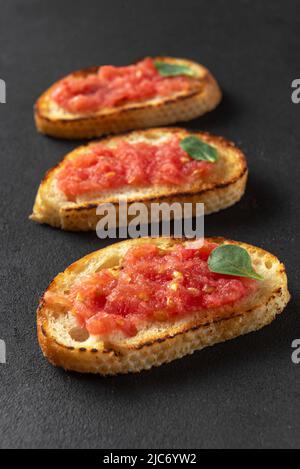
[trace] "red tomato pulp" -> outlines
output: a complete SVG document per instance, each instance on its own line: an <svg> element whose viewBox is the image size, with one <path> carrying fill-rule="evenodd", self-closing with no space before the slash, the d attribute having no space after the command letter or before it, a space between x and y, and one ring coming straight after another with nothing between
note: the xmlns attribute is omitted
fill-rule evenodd
<svg viewBox="0 0 300 469"><path fill-rule="evenodd" d="M171 250L162 250L153 244L148 243L139 245L128 250L119 269L104 269L97 273L91 275L79 283L74 285L68 298L69 306L74 313L80 325L85 327L93 335L107 336L118 331L129 337L137 334L139 328L154 321L164 321L181 318L196 313L212 320L225 314L223 307L227 305L231 306L257 289L257 281L249 279L216 274L209 271L207 262L210 254L218 245L205 242L201 248L194 248L178 246Z"/></svg>
<svg viewBox="0 0 300 469"><path fill-rule="evenodd" d="M150 58L146 58L136 64L124 67L106 66L100 67L96 73L81 77L69 76L61 80L54 86L51 97L62 108L71 113L90 113L95 112L103 108L111 108L132 101L136 101L147 100L156 97L167 97L179 92L184 92L190 89L191 83L195 83L195 79L186 76L164 77L160 75L154 65L154 61Z"/></svg>
<svg viewBox="0 0 300 469"><path fill-rule="evenodd" d="M83 194L99 192L126 186L146 186L167 184L178 185L190 183L210 173L213 167L213 163L193 160L180 146L180 141L177 136L173 136L161 144L137 143L131 143L121 140L116 148L109 148L101 143L92 146L88 152L78 156L74 159L67 162L57 174L58 188L63 191L70 201Z"/></svg>

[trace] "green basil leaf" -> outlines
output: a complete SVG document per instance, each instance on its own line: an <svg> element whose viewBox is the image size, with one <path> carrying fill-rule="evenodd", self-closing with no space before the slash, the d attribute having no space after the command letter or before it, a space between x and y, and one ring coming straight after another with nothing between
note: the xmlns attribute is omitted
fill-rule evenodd
<svg viewBox="0 0 300 469"><path fill-rule="evenodd" d="M189 136L184 138L180 143L181 148L187 153L195 160L201 160L211 162L213 163L217 161L218 157L218 153L216 149L210 145L204 142L195 136Z"/></svg>
<svg viewBox="0 0 300 469"><path fill-rule="evenodd" d="M154 64L155 67L161 76L167 77L185 75L193 77L197 77L197 73L189 67L185 65L183 65L158 61L155 61Z"/></svg>
<svg viewBox="0 0 300 469"><path fill-rule="evenodd" d="M253 268L250 255L245 249L235 245L225 244L212 251L208 260L208 266L210 271L216 273L250 278L258 280L263 280L263 277L256 272Z"/></svg>

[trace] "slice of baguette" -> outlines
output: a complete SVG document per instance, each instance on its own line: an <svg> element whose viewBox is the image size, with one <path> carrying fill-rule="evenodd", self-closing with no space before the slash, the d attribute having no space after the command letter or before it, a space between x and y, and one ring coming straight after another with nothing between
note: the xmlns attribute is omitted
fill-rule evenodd
<svg viewBox="0 0 300 469"><path fill-rule="evenodd" d="M118 338L105 342L99 337L86 335L78 326L75 318L72 313L47 307L44 296L41 299L37 314L37 325L39 342L44 354L52 364L70 370L111 375L121 373L136 372L166 363L214 344L257 330L270 323L282 312L290 298L284 265L273 255L259 248L243 243L231 241L220 238L211 238L207 240L220 244L227 243L239 245L246 249L250 255L256 271L264 277L257 291L233 307L225 307L220 317L220 309L216 310L213 321L208 321L204 314L194 313L181 319L167 322L154 322L140 332L133 338ZM142 238L118 243L93 253L77 261L56 277L46 291L61 294L68 291L74 282L104 268L117 267L128 249L139 244L152 242L162 249L170 249L177 244L186 241L167 238Z"/></svg>
<svg viewBox="0 0 300 469"><path fill-rule="evenodd" d="M97 137L107 134L123 132L132 129L138 129L161 125L172 124L181 121L188 121L204 114L214 109L219 103L221 99L221 91L215 79L205 67L197 63L184 59L179 59L167 57L158 57L154 59L166 62L183 64L188 66L198 74L197 79L192 80L189 91L180 92L167 97L157 97L147 100L133 101L111 108L104 108L92 114L72 114L60 107L52 100L51 95L54 85L44 92L35 104L34 114L37 128L40 132L54 137L70 139L77 139ZM98 67L91 67L73 73L74 78L97 73Z"/></svg>
<svg viewBox="0 0 300 469"><path fill-rule="evenodd" d="M128 202L143 202L149 207L152 202L165 202L170 204L174 202L187 203L192 203L195 211L195 204L201 202L205 204L205 213L209 214L228 207L238 202L244 193L248 174L246 159L243 153L232 143L222 138L202 132L193 132L197 136L217 149L219 158L214 165L212 174L202 179L196 179L195 183L178 186L174 185L160 185L145 187L135 187L130 186L120 189L103 192L92 196L78 197L76 201L69 202L63 193L57 188L56 175L67 162L86 152L97 142L93 142L86 146L81 146L67 155L60 164L48 171L41 183L36 198L31 219L40 223L46 223L65 230L78 231L94 230L100 218L95 211L100 204L113 203L118 208L119 199L126 197ZM102 139L102 143L109 146L114 146L121 140L132 142L145 142L159 144L160 141L164 141L176 134L182 139L191 133L186 130L177 128L158 128L142 131L135 131L124 135Z"/></svg>

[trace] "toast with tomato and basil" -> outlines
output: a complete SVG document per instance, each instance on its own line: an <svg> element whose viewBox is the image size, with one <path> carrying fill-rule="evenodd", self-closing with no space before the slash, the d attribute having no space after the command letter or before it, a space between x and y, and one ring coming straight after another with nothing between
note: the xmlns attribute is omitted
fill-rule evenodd
<svg viewBox="0 0 300 469"><path fill-rule="evenodd" d="M140 238L115 244L88 255L74 263L54 279L42 297L37 313L38 338L43 353L52 364L68 370L106 375L134 372L160 365L209 346L260 329L273 321L284 309L290 298L284 265L273 255L259 248L244 243L215 238L192 240L165 238Z"/></svg>
<svg viewBox="0 0 300 469"><path fill-rule="evenodd" d="M31 219L40 223L45 223L67 230L94 230L102 215L97 215L97 208L108 203L114 204L117 212L121 200L127 199L128 205L135 202L143 202L149 209L153 202L160 203L192 203L194 215L196 211L196 203L204 203L206 214L213 213L230 206L240 200L245 190L248 171L245 156L234 144L222 138L202 132L191 132L178 128L155 128L103 139L78 148L71 152L55 167L47 172L38 190Z"/></svg>
<svg viewBox="0 0 300 469"><path fill-rule="evenodd" d="M181 121L188 121L212 110L218 105L221 99L221 91L215 79L205 67L189 60L166 57L160 57L152 58L148 57L132 65L124 67L105 66L88 68L73 73L61 79L44 92L36 102L34 112L37 129L43 133L57 138L77 139L97 137L107 134L114 134L133 129L138 129L171 124Z"/></svg>

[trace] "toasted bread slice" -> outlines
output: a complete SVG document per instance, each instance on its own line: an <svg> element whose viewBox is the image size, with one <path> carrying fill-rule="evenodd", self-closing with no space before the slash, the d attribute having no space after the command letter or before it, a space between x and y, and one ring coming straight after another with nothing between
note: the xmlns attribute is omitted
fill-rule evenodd
<svg viewBox="0 0 300 469"><path fill-rule="evenodd" d="M197 73L197 79L193 80L194 84L188 91L180 92L167 97L156 97L151 99L128 102L113 108L103 108L97 112L88 115L84 114L75 114L67 112L55 103L51 97L54 85L41 95L35 105L35 120L37 128L40 132L54 137L70 139L77 139L98 137L102 135L118 133L133 129L138 129L161 125L172 124L181 121L188 121L212 110L218 105L221 99L221 91L215 79L205 67L189 60L166 57L158 57L154 59L169 63L186 65ZM73 73L74 78L97 73L98 67L91 67Z"/></svg>
<svg viewBox="0 0 300 469"><path fill-rule="evenodd" d="M273 255L259 248L246 244L218 238L211 238L207 240L220 244L226 243L239 245L247 250L250 255L256 271L264 277L257 291L235 306L228 307L220 313L220 309L215 313L213 322L208 322L204 315L199 313L188 315L182 319L165 322L154 322L144 329L140 330L134 338L117 339L106 342L99 337L83 335L72 313L47 307L44 296L41 299L37 314L37 325L39 342L44 354L52 364L71 370L109 375L121 373L136 372L166 363L214 344L257 330L270 323L282 312L290 298L284 265ZM48 287L47 292L62 294L68 291L74 282L104 268L118 267L128 249L141 243L155 243L160 249L170 249L177 244L186 241L167 238L142 238L118 243L93 253L77 261L56 277Z"/></svg>
<svg viewBox="0 0 300 469"><path fill-rule="evenodd" d="M64 166L67 162L85 153L97 142L93 142L86 146L81 146L65 156L61 163L47 172L38 190L31 219L40 223L46 223L65 230L78 231L94 230L100 218L96 213L97 206L106 203L114 203L118 209L119 199L126 197L128 202L143 202L148 206L154 202L168 202L193 203L193 208L197 202L205 203L205 214L213 213L230 206L239 201L244 193L248 174L245 156L234 144L222 138L201 132L192 133L217 149L219 158L214 165L212 174L202 179L197 179L194 184L176 185L159 185L147 187L136 187L130 186L89 196L79 197L74 201L70 202L63 193L57 188L56 175ZM142 131L135 131L124 135L102 139L102 143L108 146L114 146L122 139L133 143L139 141L159 144L160 141L164 141L176 134L182 139L191 133L186 130L177 128L158 128Z"/></svg>

